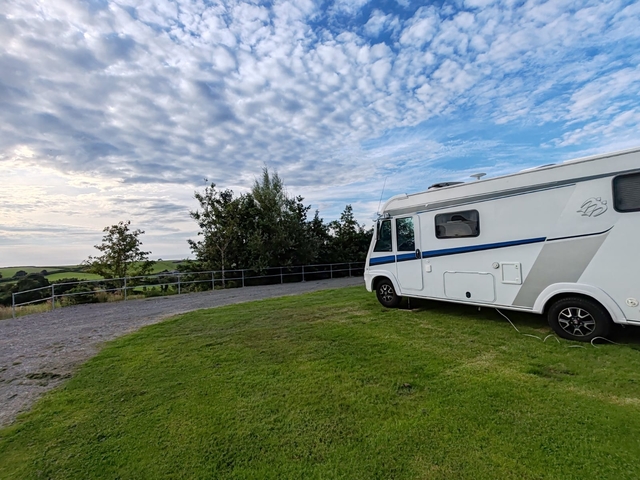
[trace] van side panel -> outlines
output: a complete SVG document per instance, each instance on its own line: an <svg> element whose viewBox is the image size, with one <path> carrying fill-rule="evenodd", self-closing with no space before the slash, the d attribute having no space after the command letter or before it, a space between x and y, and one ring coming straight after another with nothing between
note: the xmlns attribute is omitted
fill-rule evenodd
<svg viewBox="0 0 640 480"><path fill-rule="evenodd" d="M566 205L576 186L570 185L562 188L473 204L463 208L478 210L480 218L480 233L479 237L438 239L435 234L435 215L445 212L455 212L457 209L445 209L421 214L424 287L423 294L428 297L447 298L444 286L447 272L465 272L492 275L495 283L495 300L487 303L506 306L511 306L521 287L520 283L512 283L504 277L501 269L503 264L517 264L521 271L522 282L524 282L544 245L547 234L557 222L562 210L558 205ZM470 290L470 301L474 301L474 292ZM479 277L468 276L469 280ZM463 252L466 247L469 251Z"/></svg>

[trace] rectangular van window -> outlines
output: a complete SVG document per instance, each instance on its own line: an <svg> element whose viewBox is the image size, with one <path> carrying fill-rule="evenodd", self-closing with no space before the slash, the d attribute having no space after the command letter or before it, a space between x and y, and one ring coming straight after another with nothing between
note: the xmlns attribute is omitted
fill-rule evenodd
<svg viewBox="0 0 640 480"><path fill-rule="evenodd" d="M392 245L391 220L384 220L378 224L378 228L376 238L376 242L374 248L374 252L388 252L392 251Z"/></svg>
<svg viewBox="0 0 640 480"><path fill-rule="evenodd" d="M476 237L479 235L479 214L477 210L469 210L436 215L435 218L435 225L436 237L440 239L453 238Z"/></svg>
<svg viewBox="0 0 640 480"><path fill-rule="evenodd" d="M613 189L614 207L617 212L629 212L640 211L640 173L635 173L633 174L617 176L613 180Z"/></svg>
<svg viewBox="0 0 640 480"><path fill-rule="evenodd" d="M414 251L415 249L414 230L413 219L410 217L406 218L401 218L396 220L397 251Z"/></svg>

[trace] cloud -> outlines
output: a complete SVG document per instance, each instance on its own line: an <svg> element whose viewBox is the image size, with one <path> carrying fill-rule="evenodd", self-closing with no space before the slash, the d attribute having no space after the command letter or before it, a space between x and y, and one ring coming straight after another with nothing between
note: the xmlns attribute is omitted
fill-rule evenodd
<svg viewBox="0 0 640 480"><path fill-rule="evenodd" d="M395 33L400 25L398 17L390 13L385 15L381 10L375 9L364 26L363 29L366 35L370 37L376 38L382 33L390 30Z"/></svg>
<svg viewBox="0 0 640 480"><path fill-rule="evenodd" d="M0 21L0 163L12 167L3 180L19 178L19 172L27 172L32 184L0 188L1 209L13 228L20 221L15 212L47 222L47 214L69 228L90 209L101 226L130 214L144 223L165 214L187 236L194 226L177 218L192 205L191 195L206 176L221 186L245 192L264 163L279 171L291 190L309 196L316 206L333 204L324 216L333 217L343 209L326 198L353 199L363 209L377 202L364 186L393 163L423 164L423 170L397 171L399 185L422 189L415 175L430 171L433 157L408 137L421 138L422 129L430 128L428 145L452 166L438 170L438 175L466 169L462 152L501 144L505 157L485 152L500 168L523 157L521 137L536 151L554 148L566 155L573 151L610 149L631 144L639 126L639 86L640 6L631 2L469 1L444 4L440 9L403 2L336 1L325 6L309 1L260 3L229 0L220 3L182 1L62 1L41 3L17 0L6 3ZM90 183L95 192L77 192L77 178ZM404 145L395 144L388 132L406 132ZM52 196L46 182L54 177L60 189ZM350 197L350 185L364 185L356 197ZM150 197L147 203L140 198L140 190ZM536 155L524 156L533 163Z"/></svg>
<svg viewBox="0 0 640 480"><path fill-rule="evenodd" d="M349 15L353 15L360 11L364 6L368 4L370 0L335 0L331 9L330 9L334 14L337 13L345 14Z"/></svg>

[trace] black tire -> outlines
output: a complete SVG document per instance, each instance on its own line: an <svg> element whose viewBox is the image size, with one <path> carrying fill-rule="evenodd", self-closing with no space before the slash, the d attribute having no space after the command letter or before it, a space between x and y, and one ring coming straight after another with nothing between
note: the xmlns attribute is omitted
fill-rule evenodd
<svg viewBox="0 0 640 480"><path fill-rule="evenodd" d="M388 308L395 308L399 305L401 301L401 297L397 295L394 287L391 281L387 279L382 279L384 280L379 281L376 288L376 294L379 302L384 306Z"/></svg>
<svg viewBox="0 0 640 480"><path fill-rule="evenodd" d="M570 340L588 342L597 337L606 337L611 330L612 322L610 315L602 305L590 299L577 297L571 297L558 300L548 309L548 320L550 325L557 334L561 337Z"/></svg>

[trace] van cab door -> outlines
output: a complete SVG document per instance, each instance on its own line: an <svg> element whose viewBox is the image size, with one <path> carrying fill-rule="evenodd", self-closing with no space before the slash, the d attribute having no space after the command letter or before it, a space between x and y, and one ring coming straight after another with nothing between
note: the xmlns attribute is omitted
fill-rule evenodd
<svg viewBox="0 0 640 480"><path fill-rule="evenodd" d="M395 230L396 236L395 249L396 258L397 278L403 293L410 291L418 292L423 290L423 284L422 265L420 245L420 228L418 215L414 215L399 218L395 218Z"/></svg>
<svg viewBox="0 0 640 480"><path fill-rule="evenodd" d="M376 226L376 230L374 236L372 249L369 254L369 260L368 264L370 268L378 272L383 271L388 272L388 277L392 278L396 278L396 257L394 253L393 238L394 240L393 229L393 224L391 219L379 220Z"/></svg>

